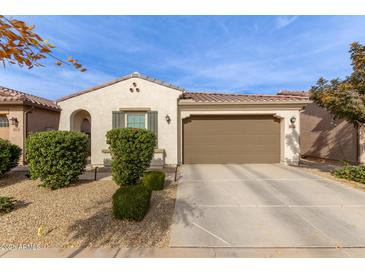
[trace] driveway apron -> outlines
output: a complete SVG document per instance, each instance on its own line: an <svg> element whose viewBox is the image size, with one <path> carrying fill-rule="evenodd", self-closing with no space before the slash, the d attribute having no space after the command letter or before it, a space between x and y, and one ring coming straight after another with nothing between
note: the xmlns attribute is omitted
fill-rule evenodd
<svg viewBox="0 0 365 274"><path fill-rule="evenodd" d="M278 164L200 164L182 166L182 177L179 183L170 240L170 247L365 247L365 193L322 177L311 174L293 167L289 167Z"/></svg>

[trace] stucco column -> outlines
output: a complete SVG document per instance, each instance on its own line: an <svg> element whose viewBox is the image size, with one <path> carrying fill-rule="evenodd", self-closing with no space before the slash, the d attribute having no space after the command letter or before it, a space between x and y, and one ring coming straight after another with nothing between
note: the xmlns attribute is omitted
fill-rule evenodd
<svg viewBox="0 0 365 274"><path fill-rule="evenodd" d="M365 164L365 125L363 124L358 127L358 160L360 164Z"/></svg>
<svg viewBox="0 0 365 274"><path fill-rule="evenodd" d="M282 159L283 163L287 165L298 165L300 158L300 143L299 145L300 128L299 111L290 111L292 112L287 112L284 118L283 124L284 128L283 133L283 143L282 145L284 149L284 159ZM291 118L296 118L294 123L291 122Z"/></svg>

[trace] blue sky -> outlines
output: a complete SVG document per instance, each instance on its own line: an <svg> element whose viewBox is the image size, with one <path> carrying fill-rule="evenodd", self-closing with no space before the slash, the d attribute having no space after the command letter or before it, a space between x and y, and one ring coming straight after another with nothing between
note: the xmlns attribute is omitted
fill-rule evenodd
<svg viewBox="0 0 365 274"><path fill-rule="evenodd" d="M14 16L36 26L43 39L48 39L57 46L54 53L61 57L73 56L89 70L83 74L69 67L56 67L52 59L44 61L46 67L29 70L15 66L0 68L0 85L28 92L40 96L53 99L108 81L135 71L178 85L190 91L205 91L251 93L274 93L283 89L301 90L310 88L321 75L327 78L343 77L352 72L348 53L349 45L354 40L365 44L365 16L133 16Z"/></svg>

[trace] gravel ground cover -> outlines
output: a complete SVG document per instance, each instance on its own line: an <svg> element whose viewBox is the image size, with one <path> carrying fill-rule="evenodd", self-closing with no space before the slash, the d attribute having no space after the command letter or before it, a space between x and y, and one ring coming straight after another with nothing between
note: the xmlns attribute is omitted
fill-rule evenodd
<svg viewBox="0 0 365 274"><path fill-rule="evenodd" d="M169 243L169 235L175 203L177 183L170 183L161 191L153 191L150 210L144 220L138 223L118 220L114 219L111 214L111 197L118 187L114 182L109 180L89 181L83 181L67 188L52 191L38 186L40 182L27 179L24 172L12 172L0 179L0 196L12 196L18 201L15 210L7 214L0 215L0 246L11 245L35 245L39 247L167 247Z"/></svg>

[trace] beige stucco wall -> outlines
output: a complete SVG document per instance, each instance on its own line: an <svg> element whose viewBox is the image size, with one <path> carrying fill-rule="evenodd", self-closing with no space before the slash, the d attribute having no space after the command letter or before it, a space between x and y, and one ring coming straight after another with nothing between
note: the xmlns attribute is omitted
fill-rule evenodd
<svg viewBox="0 0 365 274"><path fill-rule="evenodd" d="M21 105L0 105L0 113L6 115L9 121L9 123L8 140L12 143L18 145L23 151L24 149L24 137L23 139L24 134L25 134L23 125L24 120L23 113L23 106ZM18 122L16 125L12 125L11 122L11 118L16 118ZM23 156L21 156L20 163L24 162L23 161Z"/></svg>
<svg viewBox="0 0 365 274"><path fill-rule="evenodd" d="M301 138L300 140L301 152L303 156L307 156L316 157L333 160L344 160L352 162L357 162L357 133L354 126L343 120L338 120L340 119L333 120L333 116L324 109L314 103L310 103L301 114Z"/></svg>
<svg viewBox="0 0 365 274"><path fill-rule="evenodd" d="M191 115L205 114L206 115L216 115L233 114L248 115L267 114L274 115L281 119L281 163L286 164L296 165L299 163L300 153L299 141L300 129L299 118L301 106L295 106L287 107L289 106L269 105L265 106L265 105L256 106L252 105L227 105L195 106L188 106L180 106L180 122L179 139L182 140L182 119L189 117ZM290 117L296 117L295 128L290 127ZM180 151L182 151L182 142L180 142ZM180 152L179 157L180 161L182 160L182 156Z"/></svg>
<svg viewBox="0 0 365 274"><path fill-rule="evenodd" d="M17 105L7 104L9 105L0 105L0 114L5 114L9 121L9 129L7 134L7 138L10 142L19 146L25 152L25 139L27 135L26 130L26 126L28 129L28 133L36 132L51 129L58 129L58 126L60 113L58 112L37 108L32 108L31 106ZM28 114L28 120L27 118L28 126L25 125L25 111L32 110ZM12 125L11 118L16 118L18 122L16 125ZM19 162L20 164L24 163L24 158L22 154ZM0 136L1 138L5 137L5 133Z"/></svg>
<svg viewBox="0 0 365 274"><path fill-rule="evenodd" d="M9 127L0 127L0 138L3 139L8 140L9 138ZM0 111L0 117L6 116L5 117L8 119L7 115L4 112L3 115Z"/></svg>
<svg viewBox="0 0 365 274"><path fill-rule="evenodd" d="M29 134L41 131L52 130L57 130L59 125L60 112L37 108L31 109L31 106L26 108L31 110L27 115L27 124L28 122L27 129L27 134Z"/></svg>
<svg viewBox="0 0 365 274"><path fill-rule="evenodd" d="M105 159L109 159L111 155L101 152L109 147L107 147L105 135L112 127L112 111L117 111L122 108L150 108L151 111L158 111L158 144L159 148L164 149L166 153L165 163L169 165L176 165L178 162L178 122L177 99L181 93L181 91L151 82L140 78L134 77L97 90L93 91L59 102L62 109L59 127L60 130L71 130L70 117L75 111L83 109L89 112L91 117L91 165L103 165ZM129 88L135 88L133 84L134 82L140 91L131 92ZM164 117L168 114L171 118L171 122L168 124Z"/></svg>

